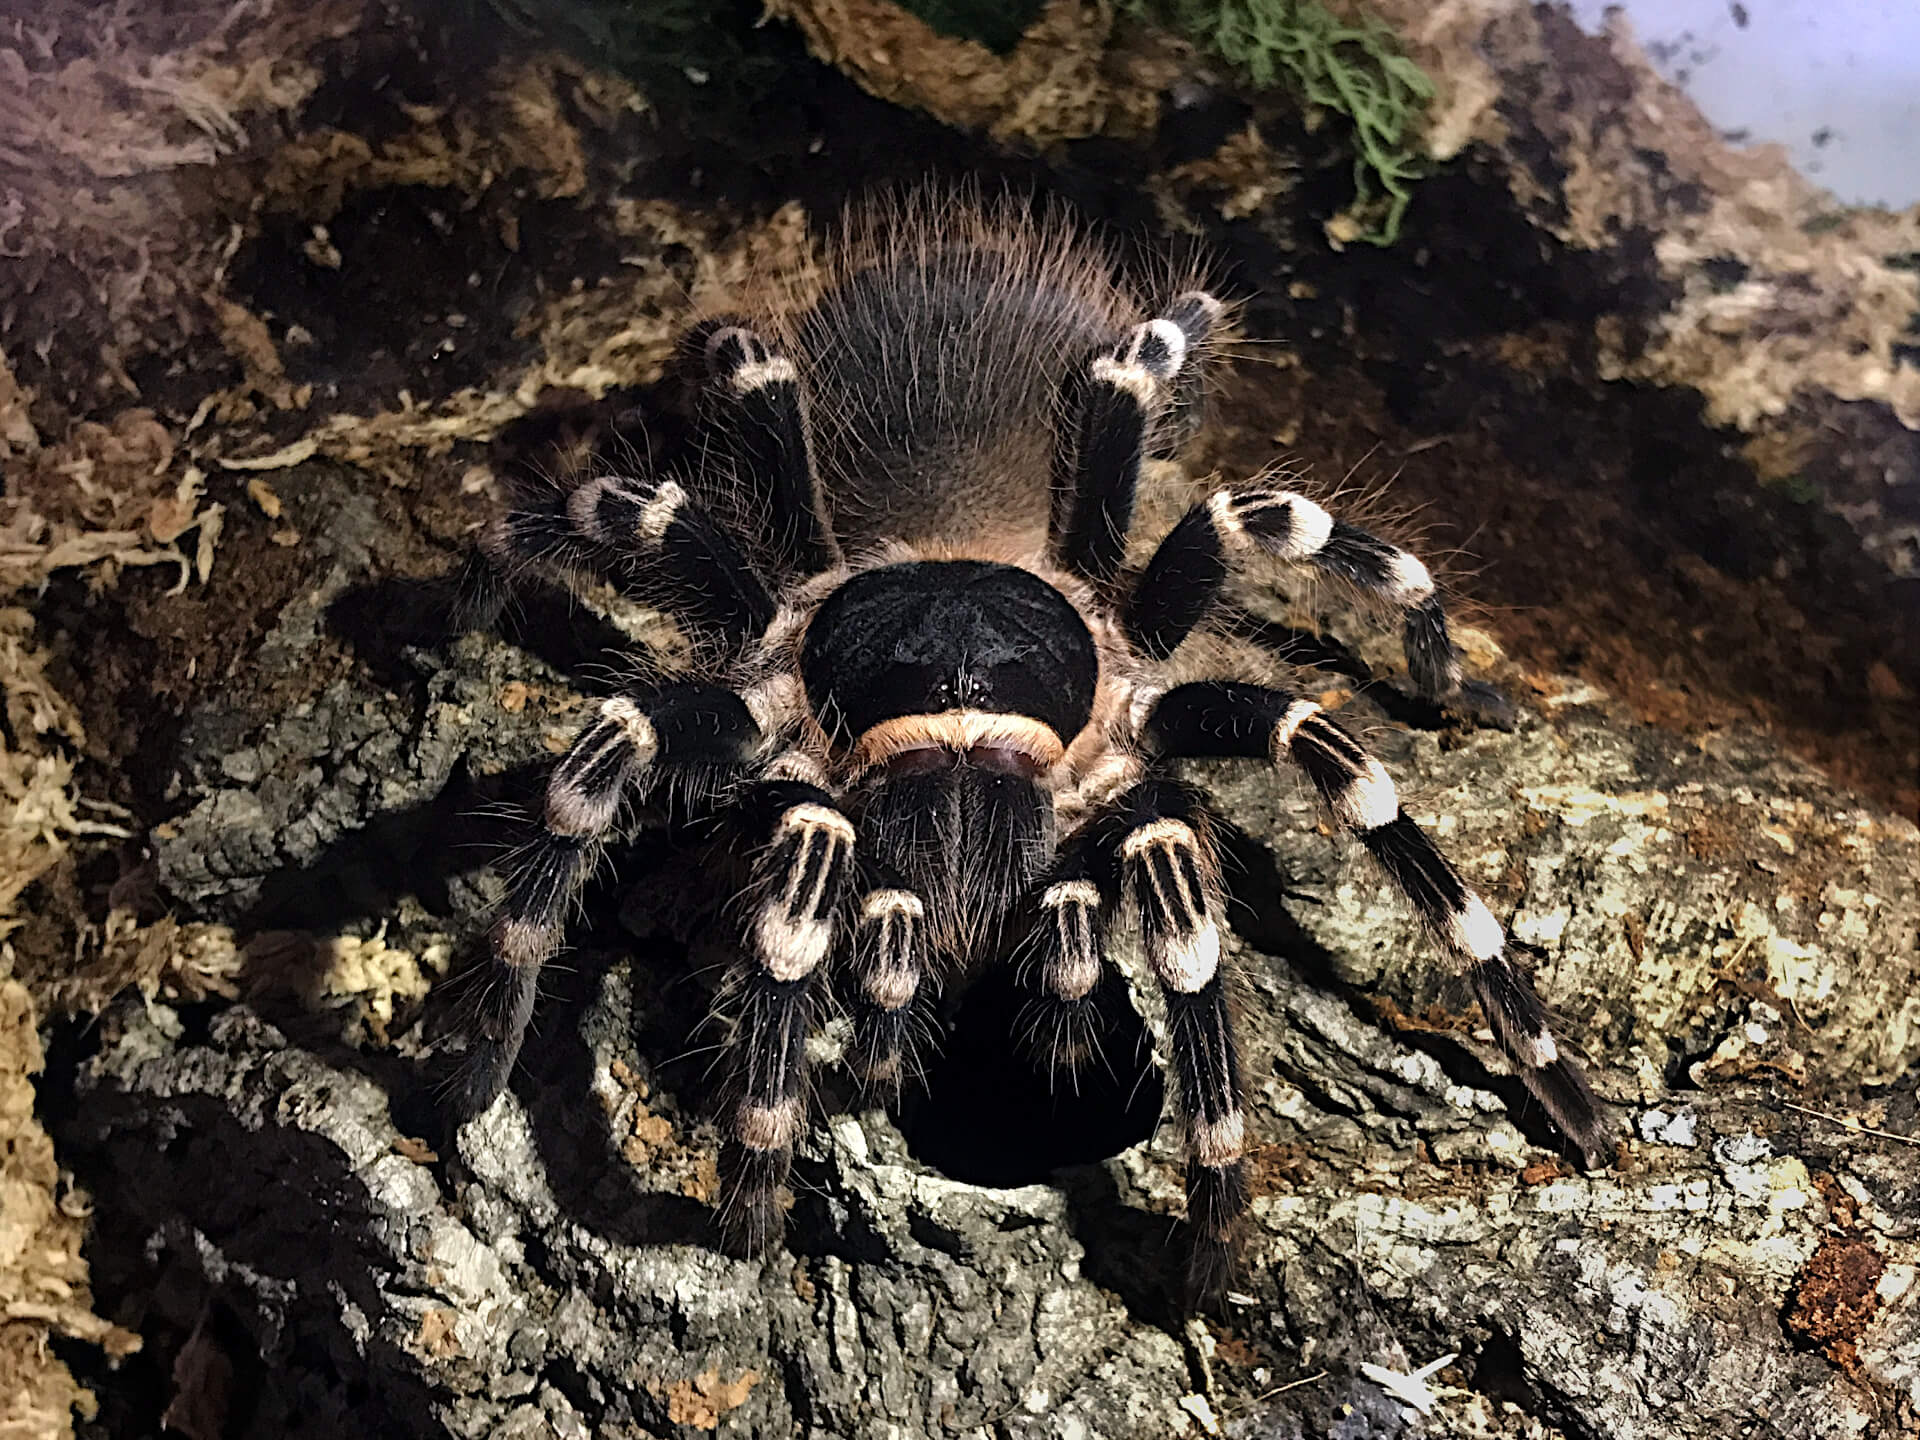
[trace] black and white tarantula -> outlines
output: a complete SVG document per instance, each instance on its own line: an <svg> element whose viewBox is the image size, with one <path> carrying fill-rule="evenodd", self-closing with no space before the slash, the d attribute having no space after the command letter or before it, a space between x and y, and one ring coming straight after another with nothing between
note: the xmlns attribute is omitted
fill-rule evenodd
<svg viewBox="0 0 1920 1440"><path fill-rule="evenodd" d="M1369 849L1472 990L1501 1046L1553 1119L1588 1154L1599 1154L1606 1130L1584 1076L1563 1053L1496 917L1410 817L1382 764L1314 702L1280 689L1192 675L1231 575L1261 558L1310 566L1400 610L1412 685L1439 701L1458 694L1463 676L1434 583L1423 562L1275 483L1230 484L1188 510L1136 574L1123 563L1142 468L1190 419L1223 306L1197 289L1142 307L1093 248L1063 225L924 196L848 222L817 301L703 328L708 395L724 441L696 475L602 475L503 518L490 545L516 562L589 559L621 575L703 637L701 673L606 698L549 777L539 838L510 864L508 897L492 936L464 1103L484 1107L505 1083L532 1014L539 971L560 945L569 909L627 801L669 784L696 789L721 804L750 863L728 1054L721 1220L737 1242L758 1249L779 1235L781 1190L806 1114L805 1038L830 984L851 1004L854 1071L881 1090L909 1075L935 1003L993 964L1027 965L1044 1060L1071 1067L1094 1047L1110 925L1133 918L1167 1007L1168 1043L1183 1123L1196 1267L1217 1270L1247 1204L1242 1073L1222 962L1222 869L1205 809L1167 767L1181 756L1242 756L1301 768L1335 820Z"/></svg>

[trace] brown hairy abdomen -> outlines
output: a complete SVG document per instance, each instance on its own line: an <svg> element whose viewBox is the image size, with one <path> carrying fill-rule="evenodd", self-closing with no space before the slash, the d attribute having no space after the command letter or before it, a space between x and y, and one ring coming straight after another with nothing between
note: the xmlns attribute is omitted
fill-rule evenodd
<svg viewBox="0 0 1920 1440"><path fill-rule="evenodd" d="M839 276L812 312L789 318L789 344L806 377L829 523L849 549L894 540L997 555L1041 554L1046 540L1060 383L1072 366L1137 320L1137 308L1069 229L963 210L943 218L931 202L917 208L878 212L856 222L834 267Z"/></svg>

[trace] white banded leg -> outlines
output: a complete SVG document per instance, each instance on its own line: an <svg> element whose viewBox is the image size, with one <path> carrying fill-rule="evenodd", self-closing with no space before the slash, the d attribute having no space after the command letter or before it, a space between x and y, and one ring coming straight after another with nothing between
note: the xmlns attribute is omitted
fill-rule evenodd
<svg viewBox="0 0 1920 1440"><path fill-rule="evenodd" d="M741 803L742 816L763 846L755 866L755 909L747 925L745 963L738 978L739 1023L728 1057L731 1101L722 1164L721 1222L731 1238L749 1252L757 1252L776 1239L781 1226L780 1189L790 1169L793 1144L805 1119L805 1043L823 965L831 949L853 859L854 829L826 792L801 781L759 783Z"/></svg>
<svg viewBox="0 0 1920 1440"><path fill-rule="evenodd" d="M1183 398L1192 400L1194 386L1179 386L1222 312L1219 302L1199 291L1179 296L1162 316L1134 328L1118 345L1093 357L1069 385L1073 418L1060 468L1064 479L1056 521L1056 547L1063 565L1096 582L1111 578L1123 560L1141 464L1152 449L1155 429L1162 416Z"/></svg>
<svg viewBox="0 0 1920 1440"><path fill-rule="evenodd" d="M563 564L606 573L624 588L671 611L675 616L712 627L739 649L758 637L774 617L774 601L735 541L708 510L671 479L601 474L533 506L512 510L491 528L481 548L502 565Z"/></svg>
<svg viewBox="0 0 1920 1440"><path fill-rule="evenodd" d="M731 692L704 684L670 686L645 697L618 696L604 699L548 777L537 836L507 860L507 901L490 932L489 951L479 996L468 1018L469 1049L460 1079L459 1109L475 1115L492 1103L509 1078L533 1010L540 968L562 944L567 916L629 794L645 789L662 769L689 765L706 770L743 763L760 734L741 700Z"/></svg>
<svg viewBox="0 0 1920 1440"><path fill-rule="evenodd" d="M785 567L809 575L828 568L837 560L837 547L823 519L824 505L813 462L804 395L796 365L749 328L728 326L714 330L705 343L706 361L723 420L733 434L739 468L759 499L771 548Z"/></svg>
<svg viewBox="0 0 1920 1440"><path fill-rule="evenodd" d="M1105 962L1106 920L1117 898L1116 870L1102 850L1099 826L1085 827L1064 846L1049 877L1036 896L1034 926L1026 940L1022 979L1036 994L1026 1006L1019 1026L1024 1044L1035 1061L1047 1068L1055 1080L1074 1081L1082 1067L1099 1056L1108 1024L1103 1002L1111 973Z"/></svg>
<svg viewBox="0 0 1920 1440"><path fill-rule="evenodd" d="M1525 971L1510 958L1504 928L1437 847L1403 811L1395 784L1379 761L1316 704L1278 690L1223 681L1179 686L1161 698L1146 726L1147 743L1164 756L1258 755L1275 763L1294 763L1308 776L1333 816L1366 847L1455 963L1487 1017L1491 1030L1526 1084L1560 1128L1592 1163L1601 1163L1609 1153L1611 1133L1582 1071L1563 1055L1549 1025L1547 1012Z"/></svg>
<svg viewBox="0 0 1920 1440"><path fill-rule="evenodd" d="M858 990L854 1005L853 1069L865 1089L896 1096L907 1075L918 1072L920 1043L925 1039L924 902L914 891L895 887L869 889L860 899L856 910L854 944L854 977Z"/></svg>
<svg viewBox="0 0 1920 1440"><path fill-rule="evenodd" d="M1118 844L1124 883L1139 916L1147 957L1167 1004L1169 1051L1177 1083L1187 1159L1187 1203L1193 1246L1188 1279L1197 1299L1216 1288L1231 1267L1239 1228L1248 1202L1242 1077L1222 960L1223 889L1204 814L1189 790L1168 780L1147 780L1123 800L1128 824Z"/></svg>
<svg viewBox="0 0 1920 1440"><path fill-rule="evenodd" d="M1130 600L1127 618L1128 637L1148 658L1163 659L1214 609L1230 572L1258 554L1314 567L1403 612L1402 644L1414 687L1429 698L1446 699L1461 690L1462 671L1432 575L1419 558L1333 516L1317 502L1297 493L1269 485L1222 488L1188 512L1158 549Z"/></svg>

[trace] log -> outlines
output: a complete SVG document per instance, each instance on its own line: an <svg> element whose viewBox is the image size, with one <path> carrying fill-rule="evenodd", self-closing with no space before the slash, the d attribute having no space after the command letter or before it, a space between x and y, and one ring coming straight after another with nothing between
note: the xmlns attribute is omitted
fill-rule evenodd
<svg viewBox="0 0 1920 1440"><path fill-rule="evenodd" d="M1696 745L1634 723L1591 684L1491 671L1529 700L1513 732L1392 726L1367 686L1350 706L1430 827L1538 955L1538 981L1621 1124L1616 1162L1587 1174L1568 1162L1400 903L1291 778L1220 761L1191 772L1236 828L1235 919L1255 1148L1255 1228L1221 1313L1198 1321L1178 1311L1180 1181L1174 1129L1146 1117L1116 1154L1048 1170L1072 1146L1030 1114L1048 1103L994 1077L1025 1062L990 1038L989 1005L901 1125L825 1083L798 1174L787 1247L756 1261L726 1258L709 1233L714 1147L696 1035L709 993L671 929L680 879L633 869L598 898L510 1094L452 1137L436 1131L426 1018L373 1049L273 996L208 1013L134 1001L114 1009L57 1140L99 1200L94 1282L162 1355L209 1328L250 1391L248 1433L669 1435L716 1427L764 1435L1290 1435L1847 1436L1891 1433L1920 1379L1912 1088L1894 1084L1913 1064L1920 833L1844 794L1759 734L1731 730ZM538 750L541 722L499 704L518 684L558 705L569 682L519 647L479 636L409 654L420 684L384 691L357 672L285 718L202 714L184 751L192 804L159 851L168 892L208 915L292 886L318 914L451 864L432 825L382 825L394 810L435 815L460 747L477 770ZM483 927L494 887L470 873L435 915L384 900L387 945L402 950ZM381 542L360 547L334 470L300 503L331 505L370 582ZM961 1170L1027 1165L1033 1182L990 1189L941 1172ZM1093 1108L1067 1112L1069 1124L1113 1126L1128 1084ZM319 635L293 613L278 634Z"/></svg>

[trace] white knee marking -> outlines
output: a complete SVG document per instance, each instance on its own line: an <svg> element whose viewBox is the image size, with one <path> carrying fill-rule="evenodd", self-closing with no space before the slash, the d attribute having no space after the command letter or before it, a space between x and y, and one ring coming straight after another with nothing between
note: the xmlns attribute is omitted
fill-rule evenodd
<svg viewBox="0 0 1920 1440"><path fill-rule="evenodd" d="M650 760L658 750L657 732L652 722L633 701L619 696L602 701L599 711L599 718L617 726L636 753L636 762L643 764Z"/></svg>
<svg viewBox="0 0 1920 1440"><path fill-rule="evenodd" d="M636 536L650 545L659 545L679 510L686 505L688 498L682 487L673 481L664 481L659 484L653 496L643 506L635 527Z"/></svg>
<svg viewBox="0 0 1920 1440"><path fill-rule="evenodd" d="M1100 892L1093 882L1083 879L1075 879L1058 882L1048 887L1041 897L1040 903L1043 908L1054 909L1069 905L1081 906L1096 910L1101 904Z"/></svg>
<svg viewBox="0 0 1920 1440"><path fill-rule="evenodd" d="M1337 817L1351 829L1362 832L1374 830L1391 823L1400 813L1399 796L1392 780L1378 759L1369 756L1362 770L1351 776L1339 793L1332 798L1332 807Z"/></svg>
<svg viewBox="0 0 1920 1440"><path fill-rule="evenodd" d="M819 842L835 848L853 845L854 827L837 809L805 802L785 810L777 827L776 840L800 832L802 849L786 875L780 896L763 905L754 923L754 949L764 968L776 979L784 982L805 978L823 961L832 942L833 925L830 917L818 918L834 868L831 855L817 870L810 893L801 896L799 889L806 877L805 849L817 832Z"/></svg>
<svg viewBox="0 0 1920 1440"><path fill-rule="evenodd" d="M763 361L745 363L732 373L731 382L736 392L743 396L766 385L797 380L797 371L792 361L783 356L773 356Z"/></svg>
<svg viewBox="0 0 1920 1440"><path fill-rule="evenodd" d="M924 915L924 906L919 896L910 891L902 889L880 889L869 892L863 899L861 917L864 922L878 922L894 914L902 915L911 920L919 920Z"/></svg>
<svg viewBox="0 0 1920 1440"><path fill-rule="evenodd" d="M868 1000L882 1010L896 1011L909 1004L918 990L919 976L911 967L900 965L885 965L869 973L863 981L863 990Z"/></svg>
<svg viewBox="0 0 1920 1440"><path fill-rule="evenodd" d="M728 326L714 332L706 341L705 352L709 369L717 374L720 369L719 358L721 350L730 343L737 344L743 357L742 364L757 363L767 357L766 346L753 331L737 326Z"/></svg>
<svg viewBox="0 0 1920 1440"><path fill-rule="evenodd" d="M1069 1001L1081 1000L1096 987L1100 977L1100 961L1097 953L1083 948L1066 948L1045 973L1044 980L1049 991L1057 998Z"/></svg>
<svg viewBox="0 0 1920 1440"><path fill-rule="evenodd" d="M525 919L507 917L499 922L494 931L495 952L503 963L516 967L536 966L544 962L556 948L557 933L553 927Z"/></svg>
<svg viewBox="0 0 1920 1440"><path fill-rule="evenodd" d="M1142 366L1117 359L1111 356L1099 356L1091 363L1090 372L1093 379L1124 391L1131 396L1143 411L1151 410L1160 385L1153 374Z"/></svg>
<svg viewBox="0 0 1920 1440"><path fill-rule="evenodd" d="M1225 311L1224 303L1208 292L1197 290L1183 293L1175 298L1173 304L1175 308L1185 305L1197 306L1203 313L1209 330L1216 326Z"/></svg>
<svg viewBox="0 0 1920 1440"><path fill-rule="evenodd" d="M1411 607L1420 604L1432 595L1435 587L1429 568L1416 557L1404 551L1398 551L1389 565L1388 598L1401 605Z"/></svg>
<svg viewBox="0 0 1920 1440"><path fill-rule="evenodd" d="M784 812L779 823L779 834L784 835L800 829L813 828L826 830L844 844L851 845L855 838L854 826L838 811L826 806L813 803L803 803L791 807Z"/></svg>
<svg viewBox="0 0 1920 1440"><path fill-rule="evenodd" d="M804 690L794 674L777 672L757 681L740 692L740 696L756 726L763 735L777 735L796 718L805 713ZM786 655L782 652L763 645L760 658L770 663L785 663ZM775 625L782 621L777 616Z"/></svg>
<svg viewBox="0 0 1920 1440"><path fill-rule="evenodd" d="M1140 328L1161 341L1168 351L1163 373L1157 369L1150 371L1162 384L1177 374L1184 362L1187 345L1185 334L1174 322L1164 319L1157 319ZM1130 348L1130 358L1137 360L1145 338L1144 332Z"/></svg>
<svg viewBox="0 0 1920 1440"><path fill-rule="evenodd" d="M1280 763L1288 759L1287 754L1300 727L1315 716L1322 713L1322 707L1312 702L1302 700L1291 703L1274 727L1270 753L1275 763Z"/></svg>
<svg viewBox="0 0 1920 1440"><path fill-rule="evenodd" d="M1155 957L1160 978L1170 988L1180 993L1191 994L1203 989L1217 974L1221 945L1218 928L1211 918L1205 918L1197 928L1183 935L1166 937L1164 952Z"/></svg>
<svg viewBox="0 0 1920 1440"><path fill-rule="evenodd" d="M770 781L794 781L823 787L827 778L826 768L817 758L803 750L795 748L782 752L767 768L764 778Z"/></svg>
<svg viewBox="0 0 1920 1440"><path fill-rule="evenodd" d="M1282 561L1297 562L1308 560L1326 546L1334 522L1331 516L1323 507L1295 492L1260 491L1238 494L1221 490L1207 502L1218 529L1231 548L1243 551L1257 544L1245 531L1245 520L1260 512L1284 508L1288 513L1288 528L1284 539L1257 542Z"/></svg>
<svg viewBox="0 0 1920 1440"><path fill-rule="evenodd" d="M1101 959L1092 927L1103 900L1096 885L1084 878L1057 882L1041 894L1040 906L1052 913L1059 940L1059 950L1045 969L1043 981L1053 996L1068 1001L1082 999L1099 981Z"/></svg>
<svg viewBox="0 0 1920 1440"><path fill-rule="evenodd" d="M790 1148L799 1128L800 1106L797 1099L785 1099L769 1105L747 1102L740 1104L735 1117L735 1134L743 1146L757 1150L782 1150Z"/></svg>
<svg viewBox="0 0 1920 1440"><path fill-rule="evenodd" d="M1532 1068L1545 1068L1553 1064L1560 1058L1556 1041L1550 1032L1544 1028L1535 1035L1521 1039L1514 1044L1515 1057Z"/></svg>
<svg viewBox="0 0 1920 1440"><path fill-rule="evenodd" d="M897 1010L912 1002L921 977L911 961L913 943L911 925L922 918L925 908L919 896L904 889L883 889L870 892L861 901L861 925L881 927L880 963L865 975L861 985L867 998L882 1010Z"/></svg>
<svg viewBox="0 0 1920 1440"><path fill-rule="evenodd" d="M802 979L811 974L825 957L831 943L833 926L830 920L808 919L796 922L788 919L785 901L780 901L763 907L754 924L754 946L761 965L776 980L784 983Z"/></svg>
<svg viewBox="0 0 1920 1440"><path fill-rule="evenodd" d="M1161 845L1197 847L1197 837L1189 825L1177 819L1161 818L1138 827L1124 838L1122 845L1123 856L1128 859L1134 859L1147 849Z"/></svg>
<svg viewBox="0 0 1920 1440"><path fill-rule="evenodd" d="M575 530L593 540L603 540L607 538L598 513L599 503L606 493L626 483L618 477L602 477L580 485L568 495L566 506L569 520Z"/></svg>
<svg viewBox="0 0 1920 1440"><path fill-rule="evenodd" d="M555 834L573 837L590 837L600 834L611 825L621 803L623 786L610 786L597 795L575 786L557 782L550 784L546 793L544 821L546 828Z"/></svg>
<svg viewBox="0 0 1920 1440"><path fill-rule="evenodd" d="M1309 559L1323 549L1330 536L1333 524L1332 516L1320 505L1294 492L1285 492L1281 498L1287 503L1291 522L1286 545L1275 552L1282 559L1294 561Z"/></svg>
<svg viewBox="0 0 1920 1440"><path fill-rule="evenodd" d="M1470 893L1462 907L1449 916L1446 923L1447 937L1452 944L1478 962L1487 962L1501 955L1505 947L1504 929L1479 896Z"/></svg>
<svg viewBox="0 0 1920 1440"><path fill-rule="evenodd" d="M1241 1157L1245 1144L1245 1121L1243 1112L1237 1108L1215 1123L1196 1117L1189 1120L1187 1144L1190 1157L1200 1164L1213 1167L1229 1164Z"/></svg>
<svg viewBox="0 0 1920 1440"><path fill-rule="evenodd" d="M1253 548L1253 541L1246 535L1244 526L1236 510L1234 496L1230 491L1221 490L1210 496L1206 504L1215 529L1226 549L1236 552L1244 552Z"/></svg>

